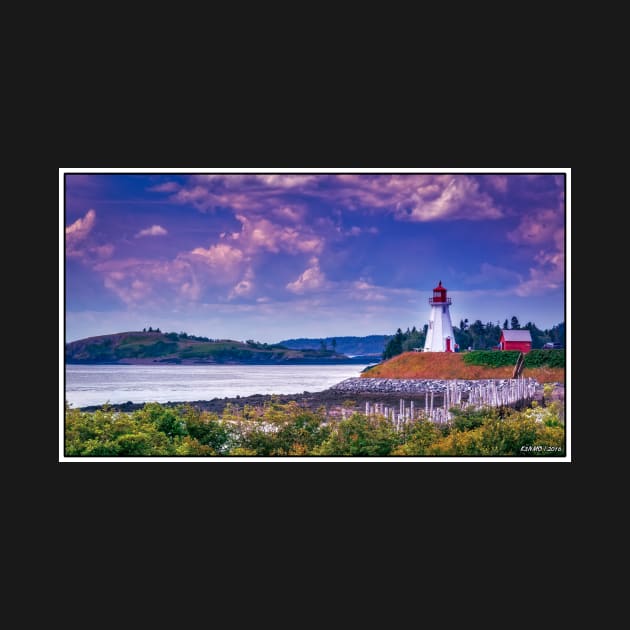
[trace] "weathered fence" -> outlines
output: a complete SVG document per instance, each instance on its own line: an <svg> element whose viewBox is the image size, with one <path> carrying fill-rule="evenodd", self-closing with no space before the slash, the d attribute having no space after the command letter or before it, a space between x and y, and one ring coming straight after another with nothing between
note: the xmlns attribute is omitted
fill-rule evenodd
<svg viewBox="0 0 630 630"><path fill-rule="evenodd" d="M454 380L447 383L443 391L442 404L438 406L434 390L424 392L424 405L417 406L413 400L407 407L406 401L401 398L398 406L388 405L380 403L365 402L365 415L370 416L380 415L391 421L397 428L401 428L405 423L425 418L437 423L449 422L453 418L450 409L455 408L463 409L470 408L477 409L485 407L515 406L521 404L528 404L534 398L536 391L536 382L531 379L522 379L506 379L499 381L483 381L478 384L471 386L469 381L465 383Z"/></svg>

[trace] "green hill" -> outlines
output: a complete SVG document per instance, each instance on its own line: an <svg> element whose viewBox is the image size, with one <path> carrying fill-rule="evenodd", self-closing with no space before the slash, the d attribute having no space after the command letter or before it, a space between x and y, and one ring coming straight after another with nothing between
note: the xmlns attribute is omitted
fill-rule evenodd
<svg viewBox="0 0 630 630"><path fill-rule="evenodd" d="M352 359L336 353L331 350L313 349L298 350L276 345L263 344L251 340L244 343L232 340L215 340L191 337L184 333L138 332L132 331L83 339L67 343L65 349L66 363L73 364L141 364L152 363L193 364L312 364L353 363Z"/></svg>

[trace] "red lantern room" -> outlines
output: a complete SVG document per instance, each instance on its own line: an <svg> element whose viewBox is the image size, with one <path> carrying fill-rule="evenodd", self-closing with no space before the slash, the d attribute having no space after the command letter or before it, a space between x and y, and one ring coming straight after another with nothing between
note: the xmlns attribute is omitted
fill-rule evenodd
<svg viewBox="0 0 630 630"><path fill-rule="evenodd" d="M447 289L442 286L441 279L438 286L433 289L433 297L429 299L430 305L451 304L451 298L447 298Z"/></svg>

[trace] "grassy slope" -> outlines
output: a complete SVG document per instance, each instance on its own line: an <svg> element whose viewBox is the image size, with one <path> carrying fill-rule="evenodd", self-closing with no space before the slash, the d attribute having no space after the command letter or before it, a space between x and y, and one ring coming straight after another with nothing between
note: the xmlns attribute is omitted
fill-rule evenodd
<svg viewBox="0 0 630 630"><path fill-rule="evenodd" d="M513 370L513 366L507 366L495 368L473 365L466 365L463 360L463 355L458 353L426 353L408 352L397 356L363 373L362 376L375 378L464 379L511 378ZM526 377L531 377L541 382L564 382L564 368L526 368L522 374Z"/></svg>

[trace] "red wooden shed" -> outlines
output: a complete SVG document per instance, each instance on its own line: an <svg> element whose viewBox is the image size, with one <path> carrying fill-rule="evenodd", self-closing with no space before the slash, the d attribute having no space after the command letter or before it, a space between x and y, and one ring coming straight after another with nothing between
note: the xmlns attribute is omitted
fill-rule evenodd
<svg viewBox="0 0 630 630"><path fill-rule="evenodd" d="M527 354L532 348L532 338L529 330L525 329L520 329L518 330L502 330L502 332L499 345L501 350L517 350Z"/></svg>

